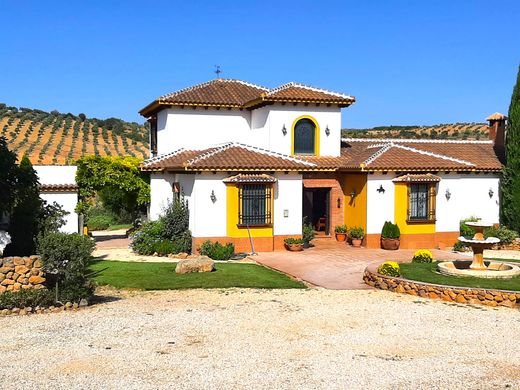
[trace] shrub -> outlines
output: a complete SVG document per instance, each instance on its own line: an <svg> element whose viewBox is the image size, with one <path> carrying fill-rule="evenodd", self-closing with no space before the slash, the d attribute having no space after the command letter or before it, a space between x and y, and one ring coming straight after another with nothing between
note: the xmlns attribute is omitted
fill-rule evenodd
<svg viewBox="0 0 520 390"><path fill-rule="evenodd" d="M381 264L377 270L378 273L384 275L393 277L397 277L400 276L400 268L398 263L393 261L387 261L382 264Z"/></svg>
<svg viewBox="0 0 520 390"><path fill-rule="evenodd" d="M453 251L458 252L463 252L465 251L465 247L463 243L459 241L457 241L454 245L453 247Z"/></svg>
<svg viewBox="0 0 520 390"><path fill-rule="evenodd" d="M164 238L168 238L173 239L179 237L189 230L189 211L187 203L184 199L180 199L172 202L164 209L164 213L162 217L164 225L164 229L163 234Z"/></svg>
<svg viewBox="0 0 520 390"><path fill-rule="evenodd" d="M335 233L347 233L347 229L348 230L346 225L336 225L334 229Z"/></svg>
<svg viewBox="0 0 520 390"><path fill-rule="evenodd" d="M399 239L400 237L400 230L397 224L394 224L389 221L386 221L383 226L381 235L383 239L384 238L395 239Z"/></svg>
<svg viewBox="0 0 520 390"><path fill-rule="evenodd" d="M161 256L164 256L169 254L174 253L174 245L172 241L166 240L162 240L160 241L155 243L154 246L154 253L156 253Z"/></svg>
<svg viewBox="0 0 520 390"><path fill-rule="evenodd" d="M43 307L52 306L55 302L55 295L53 291L46 289L22 289L16 292L10 291L6 291L0 295L0 309L7 309L31 307L34 308L38 306Z"/></svg>
<svg viewBox="0 0 520 390"><path fill-rule="evenodd" d="M90 263L95 245L91 239L85 236L80 236L79 234L51 233L41 239L39 243L39 252L41 256L44 270L47 274L49 279L54 278L58 284L59 288L59 300L77 301L82 298L89 298L93 293L94 287L90 280L91 273L88 268Z"/></svg>
<svg viewBox="0 0 520 390"><path fill-rule="evenodd" d="M466 222L475 222L479 220L479 218L474 216L467 218L460 221L460 235L464 237L469 238L473 237L475 233L475 230L466 224Z"/></svg>
<svg viewBox="0 0 520 390"><path fill-rule="evenodd" d="M302 234L302 238L305 243L308 243L314 239L316 234L313 227L310 223L304 223L303 225Z"/></svg>
<svg viewBox="0 0 520 390"><path fill-rule="evenodd" d="M417 263L431 263L433 260L433 256L430 250L419 250L414 253L413 259L412 257L412 262Z"/></svg>
<svg viewBox="0 0 520 390"><path fill-rule="evenodd" d="M234 245L231 243L224 245L221 244L217 241L213 243L209 240L205 240L201 245L200 250L201 255L207 256L214 260L229 260L234 254Z"/></svg>
<svg viewBox="0 0 520 390"><path fill-rule="evenodd" d="M297 238L286 238L285 240L284 238L284 243L288 245L302 244L304 243L303 239Z"/></svg>
<svg viewBox="0 0 520 390"><path fill-rule="evenodd" d="M141 255L150 255L155 253L155 246L160 242L164 240L162 237L162 233L164 229L164 223L160 218L159 220L146 223L138 230L132 235L131 247L133 251Z"/></svg>
<svg viewBox="0 0 520 390"><path fill-rule="evenodd" d="M363 239L364 235L364 229L361 227L353 227L349 229L349 235L351 239Z"/></svg>
<svg viewBox="0 0 520 390"><path fill-rule="evenodd" d="M519 236L518 233L505 227L499 227L497 228L493 227L485 230L484 233L485 238L491 237L495 237L499 239L500 239L501 243L504 244L509 244L513 242Z"/></svg>
<svg viewBox="0 0 520 390"><path fill-rule="evenodd" d="M100 230L106 230L110 227L109 226L114 224L115 223L114 218L108 215L95 215L88 218L87 225L89 229L89 230L93 231Z"/></svg>

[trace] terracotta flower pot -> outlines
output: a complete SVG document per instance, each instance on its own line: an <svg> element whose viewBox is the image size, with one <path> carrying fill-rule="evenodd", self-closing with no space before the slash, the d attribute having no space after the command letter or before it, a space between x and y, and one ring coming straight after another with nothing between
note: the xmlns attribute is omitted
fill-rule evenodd
<svg viewBox="0 0 520 390"><path fill-rule="evenodd" d="M335 235L336 240L340 242L346 241L347 235L347 233L340 233L336 232Z"/></svg>
<svg viewBox="0 0 520 390"><path fill-rule="evenodd" d="M285 244L286 249L289 251L303 251L303 244Z"/></svg>
<svg viewBox="0 0 520 390"><path fill-rule="evenodd" d="M389 250L395 250L399 249L400 241L399 239L383 238L381 238L381 245L382 249Z"/></svg>
<svg viewBox="0 0 520 390"><path fill-rule="evenodd" d="M362 239L356 239L352 238L352 246L357 248L361 247Z"/></svg>

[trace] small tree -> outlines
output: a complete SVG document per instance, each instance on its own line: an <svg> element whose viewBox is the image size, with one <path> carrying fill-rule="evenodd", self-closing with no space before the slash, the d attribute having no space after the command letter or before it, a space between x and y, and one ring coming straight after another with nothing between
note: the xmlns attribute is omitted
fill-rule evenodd
<svg viewBox="0 0 520 390"><path fill-rule="evenodd" d="M513 90L510 107L509 108L505 150L506 154L506 165L503 171L503 175L501 185L501 220L503 224L514 230L520 232L520 65L519 67L516 84Z"/></svg>
<svg viewBox="0 0 520 390"><path fill-rule="evenodd" d="M14 207L10 216L9 233L11 234L12 242L6 249L6 254L11 254L21 256L34 254L36 250L36 237L38 233L38 217L41 211L42 205L42 201L39 196L39 186L38 177L28 157L24 155L18 168L16 188L16 198Z"/></svg>
<svg viewBox="0 0 520 390"><path fill-rule="evenodd" d="M16 198L16 188L18 169L16 164L17 160L16 154L8 149L5 137L0 137L0 212L0 217L5 214L10 214Z"/></svg>

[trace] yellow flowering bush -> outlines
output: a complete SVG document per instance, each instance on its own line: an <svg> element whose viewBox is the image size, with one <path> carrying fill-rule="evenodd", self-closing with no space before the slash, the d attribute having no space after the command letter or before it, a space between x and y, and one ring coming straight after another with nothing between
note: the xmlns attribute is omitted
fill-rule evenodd
<svg viewBox="0 0 520 390"><path fill-rule="evenodd" d="M433 261L433 257L432 253L428 250L427 250L422 249L415 252L413 257L412 262L417 263L430 263Z"/></svg>
<svg viewBox="0 0 520 390"><path fill-rule="evenodd" d="M386 261L380 265L377 271L380 274L393 277L397 277L400 276L400 268L398 263L393 261Z"/></svg>

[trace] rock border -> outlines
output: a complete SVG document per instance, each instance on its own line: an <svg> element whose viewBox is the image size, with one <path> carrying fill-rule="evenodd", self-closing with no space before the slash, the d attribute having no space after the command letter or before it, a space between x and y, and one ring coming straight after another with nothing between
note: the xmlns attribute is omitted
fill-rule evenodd
<svg viewBox="0 0 520 390"><path fill-rule="evenodd" d="M88 307L89 306L88 301L86 304L82 302L78 303L67 302L67 303L61 306L38 307L34 308L30 307L7 309L0 309L0 317L8 317L25 315L34 314L43 314L56 313L66 311L78 311Z"/></svg>
<svg viewBox="0 0 520 390"><path fill-rule="evenodd" d="M371 264L365 269L363 279L366 284L375 288L388 291L407 294L432 299L439 299L448 302L453 302L471 304L479 304L494 307L499 306L513 308L520 308L520 291L513 291L453 286L433 284L425 282L416 281L399 277L393 277L380 274L377 272L380 262Z"/></svg>

